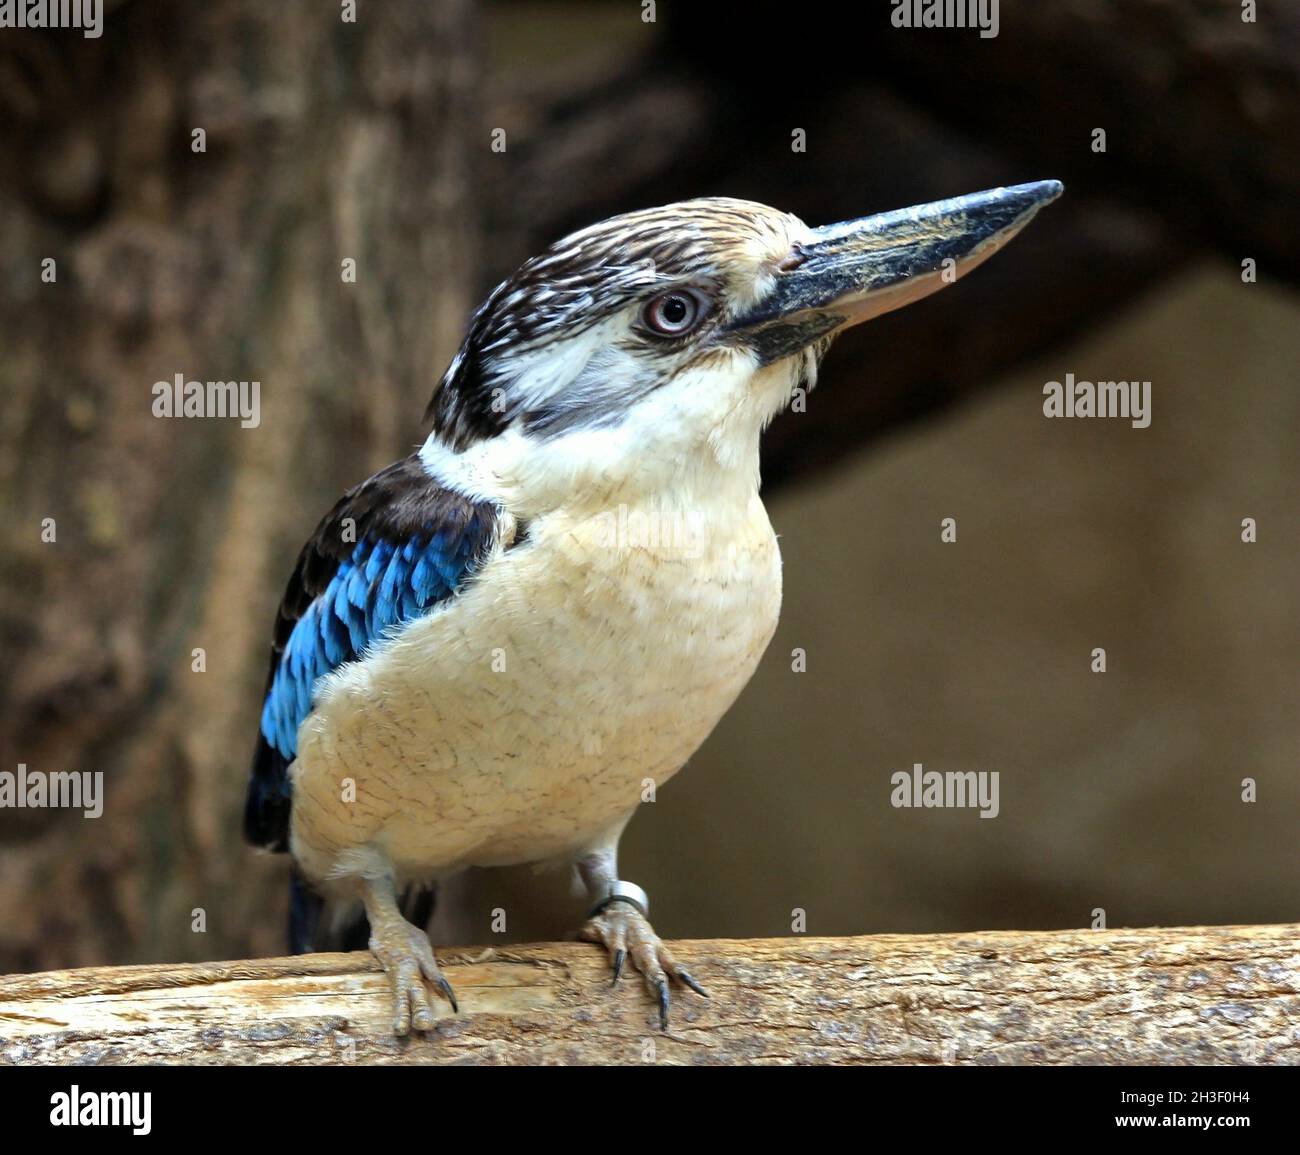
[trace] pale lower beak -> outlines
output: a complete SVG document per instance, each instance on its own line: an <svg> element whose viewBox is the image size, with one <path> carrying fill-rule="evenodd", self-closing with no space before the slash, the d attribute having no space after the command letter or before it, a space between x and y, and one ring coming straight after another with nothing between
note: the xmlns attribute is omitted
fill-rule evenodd
<svg viewBox="0 0 1300 1155"><path fill-rule="evenodd" d="M1060 181L1048 180L989 190L818 228L807 241L797 244L778 270L772 290L757 305L725 326L719 337L729 342L740 339L753 348L764 365L793 353L821 337L911 303L945 287L986 260L1064 190Z"/></svg>

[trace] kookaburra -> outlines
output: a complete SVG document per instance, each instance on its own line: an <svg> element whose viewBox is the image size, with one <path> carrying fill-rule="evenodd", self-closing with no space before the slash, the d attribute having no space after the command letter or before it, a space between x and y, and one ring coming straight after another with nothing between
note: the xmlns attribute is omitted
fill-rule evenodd
<svg viewBox="0 0 1300 1155"><path fill-rule="evenodd" d="M580 936L607 949L616 977L628 957L644 978L666 1026L672 979L703 993L651 929L644 891L618 878L617 843L647 789L669 780L695 752L749 681L776 627L781 597L781 555L759 492L759 434L798 389L812 386L820 358L838 331L926 296L981 263L1062 191L1059 182L1042 180L817 228L763 204L715 197L619 215L561 239L497 287L477 311L428 408L433 430L420 450L351 489L325 517L301 552L279 611L246 810L246 832L252 843L292 854L291 949L302 952L321 940L324 908L364 910L370 946L390 978L397 1034L434 1027L437 992L456 1007L423 928L404 918L401 899L469 867L558 861L573 865L593 907Z"/></svg>

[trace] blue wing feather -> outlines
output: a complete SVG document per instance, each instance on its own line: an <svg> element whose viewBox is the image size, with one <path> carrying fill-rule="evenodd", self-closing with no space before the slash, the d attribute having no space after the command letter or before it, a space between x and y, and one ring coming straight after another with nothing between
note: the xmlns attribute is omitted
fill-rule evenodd
<svg viewBox="0 0 1300 1155"><path fill-rule="evenodd" d="M302 553L280 608L245 815L245 831L251 842L278 850L286 849L292 790L287 768L296 756L298 728L311 712L315 688L322 677L363 656L373 644L406 622L431 612L464 585L495 538L498 510L491 502L477 502L439 486L415 456L388 468L348 493L324 519ZM349 540L343 533L347 525L356 532Z"/></svg>
<svg viewBox="0 0 1300 1155"><path fill-rule="evenodd" d="M358 543L351 559L343 564L294 627L264 703L261 734L286 758L292 759L297 753L297 729L311 709L313 687L320 678L364 654L368 647L395 627L425 614L454 592L469 567L467 553L443 534L395 543L381 553L368 540ZM368 559L389 557L379 581L364 582Z"/></svg>

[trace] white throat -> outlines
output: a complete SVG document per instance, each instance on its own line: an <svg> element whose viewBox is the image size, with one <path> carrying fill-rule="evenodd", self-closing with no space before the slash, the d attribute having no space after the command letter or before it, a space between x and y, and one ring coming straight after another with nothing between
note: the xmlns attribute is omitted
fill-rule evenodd
<svg viewBox="0 0 1300 1155"><path fill-rule="evenodd" d="M815 371L815 357L790 358L760 369L746 351L721 350L714 356L633 404L618 422L573 428L553 436L524 433L517 425L457 452L433 433L419 452L427 469L441 483L477 500L490 500L526 519L557 509L604 509L621 503L650 508L690 508L705 504L748 503L759 487L759 438L765 425L788 404L795 384Z"/></svg>

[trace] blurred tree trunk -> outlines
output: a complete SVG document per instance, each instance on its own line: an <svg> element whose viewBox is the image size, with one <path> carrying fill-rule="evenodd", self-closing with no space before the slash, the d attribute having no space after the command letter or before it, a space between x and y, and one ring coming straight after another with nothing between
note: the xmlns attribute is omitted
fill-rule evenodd
<svg viewBox="0 0 1300 1155"><path fill-rule="evenodd" d="M430 387L457 344L468 307L474 229L465 222L477 52L470 2L359 4L356 23L343 21L338 3L226 0L200 5L134 0L108 5L103 39L68 32L7 31L0 47L0 273L8 303L0 315L0 463L5 531L0 681L2 769L103 771L106 801L102 818L56 810L0 810L0 971L139 959L194 959L281 951L284 926L264 913L284 866L255 856L235 837L274 607L301 539L342 488L410 449ZM260 381L261 424L152 417L152 385L180 374L187 380ZM207 934L192 933L194 908L206 911ZM44 518L55 519L57 540L41 542ZM344 258L356 260L355 284L340 276ZM41 281L43 259L55 260L55 282Z"/></svg>

